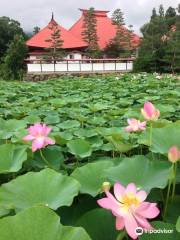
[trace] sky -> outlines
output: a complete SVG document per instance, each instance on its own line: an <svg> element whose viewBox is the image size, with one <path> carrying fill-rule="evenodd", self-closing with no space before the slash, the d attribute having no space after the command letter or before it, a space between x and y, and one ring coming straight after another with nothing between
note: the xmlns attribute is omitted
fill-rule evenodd
<svg viewBox="0 0 180 240"><path fill-rule="evenodd" d="M33 30L34 26L38 26L41 28L46 26L50 20L52 12L54 12L55 19L59 24L68 29L77 21L81 14L78 8L86 8L93 7L98 10L110 10L109 17L111 14L116 8L120 8L124 13L125 21L127 26L132 24L136 33L140 33L140 27L149 20L153 7L159 8L160 3L164 5L165 9L170 6L175 7L180 3L180 0L0 0L0 16L7 16L16 20L20 22L24 30L29 32Z"/></svg>

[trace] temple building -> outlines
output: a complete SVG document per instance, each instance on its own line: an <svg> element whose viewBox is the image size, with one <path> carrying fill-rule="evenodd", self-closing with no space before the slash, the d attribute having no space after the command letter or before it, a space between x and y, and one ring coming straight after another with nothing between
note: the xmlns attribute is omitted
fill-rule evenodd
<svg viewBox="0 0 180 240"><path fill-rule="evenodd" d="M83 41L82 35L83 27L84 16L88 10L84 9L80 9L81 13L82 13L80 19L68 30L67 30L61 26L54 20L54 16L52 14L52 18L48 25L26 42L29 50L29 59L34 60L43 57L43 55L47 54L47 49L50 48L50 43L46 40L51 37L52 32L51 31L51 27L53 24L57 24L60 31L61 37L63 44L61 48L67 53L66 59L81 59L86 58L85 51L87 47L87 43ZM107 16L108 11L103 11L95 10L95 14L97 22L97 29L98 45L102 51L106 47L110 40L114 38L116 34L116 27L113 23L111 18ZM132 37L131 44L136 51L140 43L140 37L132 32ZM124 31L125 35L129 30L123 26Z"/></svg>

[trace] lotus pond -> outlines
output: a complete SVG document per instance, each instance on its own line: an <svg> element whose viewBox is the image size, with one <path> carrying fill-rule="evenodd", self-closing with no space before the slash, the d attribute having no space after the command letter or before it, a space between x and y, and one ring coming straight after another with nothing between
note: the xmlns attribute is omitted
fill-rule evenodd
<svg viewBox="0 0 180 240"><path fill-rule="evenodd" d="M109 75L88 77L74 77L70 76L37 83L29 82L10 82L0 81L0 236L0 240L111 240L131 239L152 240L166 239L171 240L180 239L180 169L179 165L180 149L180 81L178 76L147 74L136 74Z"/></svg>

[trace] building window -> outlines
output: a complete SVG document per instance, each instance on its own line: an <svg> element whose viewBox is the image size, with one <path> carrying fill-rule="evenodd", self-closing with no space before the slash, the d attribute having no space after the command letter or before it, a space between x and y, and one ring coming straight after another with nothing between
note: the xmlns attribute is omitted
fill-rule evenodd
<svg viewBox="0 0 180 240"><path fill-rule="evenodd" d="M69 59L74 59L74 55L73 54L69 54Z"/></svg>

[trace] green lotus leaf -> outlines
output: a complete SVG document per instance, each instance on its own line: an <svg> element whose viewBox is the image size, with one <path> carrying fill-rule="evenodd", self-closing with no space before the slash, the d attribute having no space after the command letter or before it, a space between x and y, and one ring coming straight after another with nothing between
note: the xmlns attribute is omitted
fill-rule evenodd
<svg viewBox="0 0 180 240"><path fill-rule="evenodd" d="M167 153L170 147L175 145L179 147L180 149L180 124L178 123L173 123L163 128L155 129L153 129L152 140L152 145L151 150L154 152L159 153L163 153L161 154Z"/></svg>
<svg viewBox="0 0 180 240"><path fill-rule="evenodd" d="M33 124L41 122L41 120L39 116L30 115L26 117L23 119L23 120L29 124Z"/></svg>
<svg viewBox="0 0 180 240"><path fill-rule="evenodd" d="M179 205L180 207L180 196L178 195L176 195L173 200L174 201L170 201L168 205L167 212L166 210L166 215L164 219L165 221L169 223L176 224L176 222L178 218L178 217L180 214ZM178 185L176 185L176 189L178 190Z"/></svg>
<svg viewBox="0 0 180 240"><path fill-rule="evenodd" d="M0 173L4 173L15 172L19 171L22 167L23 162L27 160L27 156L26 149L28 149L24 146L19 146L11 144L4 144L0 146Z"/></svg>
<svg viewBox="0 0 180 240"><path fill-rule="evenodd" d="M59 216L50 209L46 207L41 206L37 206L25 210L17 214L17 215L0 219L0 240L11 240L9 239L18 240L75 240L79 239L83 240L90 240L90 238L84 229L80 227L67 227L62 225L59 221Z"/></svg>
<svg viewBox="0 0 180 240"><path fill-rule="evenodd" d="M108 211L104 209L99 209L101 208L97 209L94 209L90 211L89 211L80 217L76 223L76 226L80 226L84 228L92 239L95 240L104 240L117 239L118 231L115 230L115 217Z"/></svg>
<svg viewBox="0 0 180 240"><path fill-rule="evenodd" d="M180 234L180 216L179 216L176 223L176 228L177 232L179 232Z"/></svg>
<svg viewBox="0 0 180 240"><path fill-rule="evenodd" d="M81 158L83 158L91 156L92 150L91 146L88 141L81 139L76 139L74 140L70 140L67 144L68 147L70 152L71 153Z"/></svg>
<svg viewBox="0 0 180 240"><path fill-rule="evenodd" d="M44 118L44 122L47 124L56 124L60 122L60 119L58 115L48 115L48 116Z"/></svg>
<svg viewBox="0 0 180 240"><path fill-rule="evenodd" d="M135 156L131 158L125 158L121 160L120 164L114 167L112 167L104 171L107 177L108 175L108 179L114 183L118 181L119 182L123 185L125 186L130 183L135 183L138 188L146 190L149 193L152 188L160 188L162 189L166 187L168 179L170 174L171 169L171 165L167 160L167 162L155 160L150 160L147 158L141 155L137 156Z"/></svg>
<svg viewBox="0 0 180 240"><path fill-rule="evenodd" d="M94 129L79 129L75 131L74 134L79 137L89 137L87 138L91 137L99 135L98 134L96 130Z"/></svg>
<svg viewBox="0 0 180 240"><path fill-rule="evenodd" d="M61 147L57 146L49 146L51 147L46 147L46 148L42 150L43 155L49 164L53 169L58 171L60 168L60 167L64 161L64 156L63 156ZM47 168L47 165L42 158L40 153L38 150L34 155L34 159L35 161L33 162L35 166L38 166L40 168L44 168L46 166Z"/></svg>
<svg viewBox="0 0 180 240"><path fill-rule="evenodd" d="M121 141L117 140L113 137L111 136L109 136L105 138L114 146L114 147L116 151L123 152L121 153L127 152L134 148L134 145L127 143L125 143Z"/></svg>
<svg viewBox="0 0 180 240"><path fill-rule="evenodd" d="M10 210L5 208L1 206L0 207L0 217L4 216L9 214Z"/></svg>
<svg viewBox="0 0 180 240"><path fill-rule="evenodd" d="M68 120L66 121L65 121L57 125L59 127L63 129L67 129L76 128L80 127L80 123L78 121L74 120Z"/></svg>
<svg viewBox="0 0 180 240"><path fill-rule="evenodd" d="M61 206L69 206L72 204L73 198L77 195L80 188L79 182L71 177L65 176L50 169L46 169L39 172L30 172L24 175L20 176L13 180L7 183L3 184L0 188L0 201L2 206L6 206L8 208L15 209L16 212L23 209L31 207L35 205L40 204L48 206L53 209L56 209Z"/></svg>
<svg viewBox="0 0 180 240"><path fill-rule="evenodd" d="M63 99L53 98L55 99L51 99L49 102L54 106L57 107L61 107L67 104L67 101Z"/></svg>
<svg viewBox="0 0 180 240"><path fill-rule="evenodd" d="M151 223L154 228L154 233L145 233L138 238L141 240L173 240L179 240L180 234L176 232L175 226L172 224L159 221L155 221Z"/></svg>
<svg viewBox="0 0 180 240"><path fill-rule="evenodd" d="M86 193L92 195L90 196L95 196L100 193L103 182L105 182L107 179L106 175L104 174L104 170L107 169L108 169L114 165L113 162L109 161L98 161L100 162L90 163L89 163L82 167L78 168L77 167L71 175L73 177L80 182L81 186L80 191L82 193Z"/></svg>
<svg viewBox="0 0 180 240"><path fill-rule="evenodd" d="M0 125L0 138L3 139L7 139L13 136L13 134L17 132L21 129L24 129L26 126L26 122L22 120L11 119L9 120L5 120L7 121L1 120Z"/></svg>

